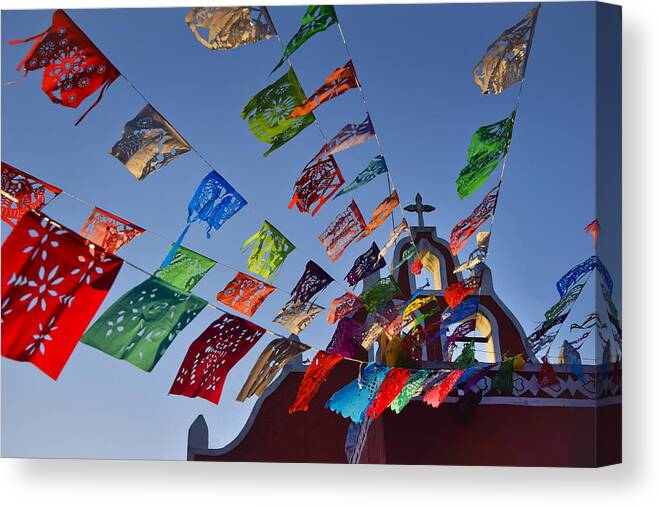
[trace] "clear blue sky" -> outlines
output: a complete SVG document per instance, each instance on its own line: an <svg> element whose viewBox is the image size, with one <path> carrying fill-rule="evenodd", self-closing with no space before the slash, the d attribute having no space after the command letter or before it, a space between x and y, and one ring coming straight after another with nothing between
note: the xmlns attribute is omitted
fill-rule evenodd
<svg viewBox="0 0 661 507"><path fill-rule="evenodd" d="M250 97L281 74L267 77L282 51L276 39L226 52L211 52L198 43L183 21L187 9L69 10L71 17L117 66L250 203L208 241L202 226L190 228L185 245L245 271L241 243L256 231L265 215L298 246L275 281L278 286L290 291L310 257L341 281L354 258L369 246L364 242L349 248L341 260L331 265L317 237L347 198L326 205L314 219L287 208L294 180L323 142L314 125L268 158L261 157L267 146L253 137L239 113ZM592 254L591 243L581 229L594 218L595 66L594 4L561 3L543 5L514 134L489 255L496 290L529 333L556 299L555 282L567 269ZM403 6L341 6L337 8L400 198L407 205L418 191L437 210L425 219L443 236L481 200L482 191L460 202L453 183L465 162L470 135L480 126L505 118L513 109L516 88L497 96L482 96L472 79L472 67L502 30L518 21L534 3ZM253 404L233 401L250 368L268 340L266 336L230 374L219 407L202 400L166 395L190 342L219 314L207 308L176 340L151 374L80 344L56 383L30 365L2 359L2 451L5 456L185 459L187 428L199 413L209 422L212 446L223 446L239 432ZM185 223L187 202L208 169L193 153L187 154L140 183L108 152L121 133L123 125L145 105L141 99L121 78L110 87L100 104L78 128L72 125L81 112L53 105L40 90L41 74L34 73L15 85L2 88L2 159L120 216L174 240ZM313 91L333 69L347 62L345 50L336 27L312 38L292 59L305 91ZM50 25L51 11L2 11L2 82L18 78L15 68L31 45L8 46L7 41L37 34ZM329 137L345 124L365 118L359 92L355 90L319 108L317 118ZM151 271L157 269L169 244L147 233L119 251L122 257ZM46 208L49 214L71 228L79 230L91 210L85 205L63 195ZM378 148L373 141L336 157L347 180L362 170ZM287 41L297 28L305 7L271 8L270 12L281 35ZM388 192L384 178L353 195L367 218ZM218 265L194 291L210 301L235 273ZM145 277L125 265L103 308ZM288 295L276 292L253 319L263 326L278 330L271 320ZM324 348L332 331L321 317L301 334L305 342ZM322 305L341 294L342 288L335 284L321 296ZM620 268L605 258L616 282L615 297L619 301ZM384 226L373 237L381 245L389 232Z"/></svg>

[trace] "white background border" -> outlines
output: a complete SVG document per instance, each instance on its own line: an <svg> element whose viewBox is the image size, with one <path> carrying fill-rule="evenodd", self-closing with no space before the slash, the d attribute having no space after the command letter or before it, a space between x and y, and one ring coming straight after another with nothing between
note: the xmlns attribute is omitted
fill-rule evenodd
<svg viewBox="0 0 661 507"><path fill-rule="evenodd" d="M482 501L490 506L528 504L535 507L592 505L629 507L657 503L661 497L660 410L661 393L657 392L661 339L652 320L658 315L659 288L658 257L661 250L659 226L661 195L660 131L661 59L661 2L654 0L620 0L623 10L623 170L623 232L625 340L626 344L624 432L624 464L597 470L547 468L355 466L114 461L0 459L0 498L3 505L94 506L144 504L162 507L203 504L223 506L264 504L275 505L337 506L419 505L423 504L472 506ZM188 0L132 1L63 1L56 5L52 1L0 0L1 9L166 6L194 5ZM303 3L270 1L266 4L298 4ZM526 441L512 442L512 447L525 446ZM223 2L207 1L199 4L211 5ZM396 3L385 1L364 3Z"/></svg>

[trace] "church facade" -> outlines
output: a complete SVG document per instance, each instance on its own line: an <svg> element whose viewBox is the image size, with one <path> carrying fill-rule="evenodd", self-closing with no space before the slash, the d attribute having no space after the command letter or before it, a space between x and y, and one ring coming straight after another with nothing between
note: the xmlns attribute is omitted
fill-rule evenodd
<svg viewBox="0 0 661 507"><path fill-rule="evenodd" d="M208 445L208 427L200 415L189 428L188 460L214 461L470 465L595 467L621 462L621 377L614 364L607 368L586 365L584 379L578 380L566 365L553 365L560 382L552 387L540 387L540 363L529 350L523 328L495 291L491 271L484 262L473 270L482 277L478 298L477 333L470 339L481 345L476 358L484 365L500 361L504 355L525 357L525 366L515 371L512 394L503 394L491 388L495 368L466 392L454 389L439 408L434 408L415 398L399 415L387 409L377 420L370 420L359 427L357 451L344 448L351 422L324 408L326 399L358 376L358 364L343 360L331 371L306 412L288 414L306 368L300 359L291 362L256 403L241 433L225 447L211 450ZM433 295L441 308L437 320L447 305L443 296L445 288L463 278L461 272L454 273L460 261L451 253L448 242L437 236L436 228L423 225L422 209L418 208L419 224L411 229L411 237L402 237L395 246L393 264L398 267L393 273L405 301L414 294ZM428 341L409 357L416 367L441 367L452 357L444 357L447 336L441 334ZM413 258L403 261L413 238L418 252L424 252L422 274L414 275L410 269ZM370 358L395 367L382 349L370 352ZM365 287L379 279L378 272L364 280ZM433 318L423 324L435 329Z"/></svg>

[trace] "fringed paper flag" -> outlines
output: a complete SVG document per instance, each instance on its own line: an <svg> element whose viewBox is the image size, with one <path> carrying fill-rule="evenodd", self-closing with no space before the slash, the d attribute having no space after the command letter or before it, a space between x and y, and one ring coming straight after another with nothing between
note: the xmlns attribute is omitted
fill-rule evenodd
<svg viewBox="0 0 661 507"><path fill-rule="evenodd" d="M291 301L297 303L302 303L307 302L330 285L335 280L313 261L308 261L304 272L291 293Z"/></svg>
<svg viewBox="0 0 661 507"><path fill-rule="evenodd" d="M362 239L368 236L373 232L392 214L394 210L400 203L398 195L396 190L394 190L391 195L385 198L377 207L374 211L371 219L359 239Z"/></svg>
<svg viewBox="0 0 661 507"><path fill-rule="evenodd" d="M397 396L389 405L390 409L399 414L408 403L415 397L421 394L429 378L432 374L432 371L428 370L413 370L408 378L406 383Z"/></svg>
<svg viewBox="0 0 661 507"><path fill-rule="evenodd" d="M347 317L341 318L330 341L326 349L329 353L338 354L344 357L351 358L360 358L364 351L361 346L363 335L365 331L364 325Z"/></svg>
<svg viewBox="0 0 661 507"><path fill-rule="evenodd" d="M297 32L288 43L279 62L274 68L272 72L276 70L298 49L310 38L317 33L321 32L338 22L334 7L329 5L310 5L307 8Z"/></svg>
<svg viewBox="0 0 661 507"><path fill-rule="evenodd" d="M410 270L414 275L420 275L424 266L420 255L416 255L414 261L411 265Z"/></svg>
<svg viewBox="0 0 661 507"><path fill-rule="evenodd" d="M586 283L574 285L570 290L569 289L560 300L547 311L545 313L545 320L548 321L552 320L566 311L569 307L573 305L580 295Z"/></svg>
<svg viewBox="0 0 661 507"><path fill-rule="evenodd" d="M134 118L125 124L121 139L115 143L109 153L122 162L135 178L140 181L152 173L164 167L175 159L188 152L192 149L188 143L151 104L147 104Z"/></svg>
<svg viewBox="0 0 661 507"><path fill-rule="evenodd" d="M27 211L3 244L1 253L2 277L2 356L19 361L31 362L50 377L56 380L84 331L108 293L122 265L122 260L97 248L75 233L32 211Z"/></svg>
<svg viewBox="0 0 661 507"><path fill-rule="evenodd" d="M467 261L463 263L453 270L455 274L465 270L471 270L476 266L484 261L487 256L490 237L490 231L484 231L476 233L477 248L470 253Z"/></svg>
<svg viewBox="0 0 661 507"><path fill-rule="evenodd" d="M424 395L423 400L426 404L436 408L440 406L454 388L464 371L463 369L459 369L452 371L442 380L429 389Z"/></svg>
<svg viewBox="0 0 661 507"><path fill-rule="evenodd" d="M376 311L382 308L395 297L402 294L395 280L392 276L389 276L381 279L379 281L367 288L361 293L359 297L364 306L369 313Z"/></svg>
<svg viewBox="0 0 661 507"><path fill-rule="evenodd" d="M371 274L376 272L386 266L386 260L380 255L380 251L377 245L373 242L370 248L364 253L359 256L354 262L353 266L345 277L345 279L349 285L353 287L359 282Z"/></svg>
<svg viewBox="0 0 661 507"><path fill-rule="evenodd" d="M367 416L372 419L378 418L383 412L397 397L407 383L411 375L411 370L400 368L392 368L386 376L370 405L367 411Z"/></svg>
<svg viewBox="0 0 661 507"><path fill-rule="evenodd" d="M456 181L458 195L462 199L471 194L484 183L506 155L510 145L515 116L514 111L510 116L494 124L481 127L473 134L468 151L468 164L461 171Z"/></svg>
<svg viewBox="0 0 661 507"><path fill-rule="evenodd" d="M484 94L498 94L514 84L524 79L528 58L532 44L539 7L537 6L528 12L524 18L515 25L504 31L494 43L489 46L481 60L476 65L473 70L475 81Z"/></svg>
<svg viewBox="0 0 661 507"><path fill-rule="evenodd" d="M186 226L162 263L160 268L165 268L175 255L191 225L196 222L206 222L207 226L206 237L210 238L213 230L217 230L248 203L218 172L212 170L203 179L196 190L188 205L188 214Z"/></svg>
<svg viewBox="0 0 661 507"><path fill-rule="evenodd" d="M173 256L169 264L164 268L160 268L155 274L155 276L165 281L171 285L185 292L190 292L217 263L216 261L182 246L179 246Z"/></svg>
<svg viewBox="0 0 661 507"><path fill-rule="evenodd" d="M494 213L496 208L500 187L500 183L492 189L488 193L483 200L473 211L470 216L461 221L453 228L450 238L450 248L453 255L456 255L476 230L480 228Z"/></svg>
<svg viewBox="0 0 661 507"><path fill-rule="evenodd" d="M281 232L265 220L261 228L242 245L241 251L245 252L252 246L251 252L248 258L247 266L251 272L264 278L271 283L274 279L278 269L295 247Z"/></svg>
<svg viewBox="0 0 661 507"><path fill-rule="evenodd" d="M475 353L474 344L472 341L464 344L462 351L455 361L454 361L457 368L465 369L470 367L477 363L475 357Z"/></svg>
<svg viewBox="0 0 661 507"><path fill-rule="evenodd" d="M263 154L266 156L286 143L315 121L315 117L312 113L292 119L290 116L295 107L306 99L305 95L293 69L291 67L283 76L251 98L242 111L241 115L243 119L247 119L249 128L259 140L272 146Z"/></svg>
<svg viewBox="0 0 661 507"><path fill-rule="evenodd" d="M242 402L254 395L260 397L285 366L293 359L297 357L310 348L310 347L302 343L287 339L280 338L274 340L268 344L266 348L259 357L237 397L237 401Z"/></svg>
<svg viewBox="0 0 661 507"><path fill-rule="evenodd" d="M546 334L552 329L561 325L566 319L570 312L567 312L551 319L545 321L536 328L531 335L527 336L527 340L533 353L536 354L546 346L553 342L559 330L551 334Z"/></svg>
<svg viewBox="0 0 661 507"><path fill-rule="evenodd" d="M269 16L266 7L197 7L191 9L185 17L185 21L199 42L210 50L226 50L272 38L276 33Z"/></svg>
<svg viewBox="0 0 661 507"><path fill-rule="evenodd" d="M442 328L446 328L451 325L462 321L470 317L474 317L477 313L479 308L479 301L478 297L471 297L463 301L454 308L445 311L442 316Z"/></svg>
<svg viewBox="0 0 661 507"><path fill-rule="evenodd" d="M584 372L580 354L578 350L571 343L566 340L565 339L560 349L560 364L569 364L573 374L582 382L584 381Z"/></svg>
<svg viewBox="0 0 661 507"><path fill-rule="evenodd" d="M159 278L151 277L126 293L110 306L85 333L81 341L86 344L118 359L124 360L147 372L153 369L181 330L187 326L204 308L208 303L204 300L188 293L184 293Z"/></svg>
<svg viewBox="0 0 661 507"><path fill-rule="evenodd" d="M600 232L600 224L598 220L594 220L584 228L585 234L591 234L595 253L597 252L597 245Z"/></svg>
<svg viewBox="0 0 661 507"><path fill-rule="evenodd" d="M193 398L201 397L215 404L219 403L225 380L230 370L243 358L265 333L264 329L244 319L226 314L209 325L205 331L196 339L191 344L176 376L169 393Z"/></svg>
<svg viewBox="0 0 661 507"><path fill-rule="evenodd" d="M3 221L13 227L29 209L40 210L61 192L60 188L49 184L2 161L1 166L1 187L3 191L11 195L15 200L2 194L2 209L1 216Z"/></svg>
<svg viewBox="0 0 661 507"><path fill-rule="evenodd" d="M310 213L313 217L319 210L333 195L344 183L344 179L336 162L332 155L327 158L320 160L314 159L306 165L294 186L294 195L288 206L290 210L295 204L301 213ZM314 210L310 210L314 205Z"/></svg>
<svg viewBox="0 0 661 507"><path fill-rule="evenodd" d="M559 380L556 374L552 365L548 361L547 355L542 358L542 365L540 371L538 375L538 380L539 386L543 388L547 388L552 387L559 384Z"/></svg>
<svg viewBox="0 0 661 507"><path fill-rule="evenodd" d="M340 196L353 191L365 185L370 182L378 176L387 173L388 169L383 155L377 155L369 162L367 167L356 176L353 181L341 189L333 198L334 199Z"/></svg>
<svg viewBox="0 0 661 507"><path fill-rule="evenodd" d="M340 152L367 141L371 139L376 135L369 115L367 115L365 120L359 124L347 124L330 140L325 144L316 156L318 160Z"/></svg>
<svg viewBox="0 0 661 507"><path fill-rule="evenodd" d="M403 233L410 234L410 230L407 220L403 218L401 223L391 231L389 238L386 243L380 251L380 255L385 258L385 255L389 249L393 246L398 237ZM412 256L415 252L415 245L413 245Z"/></svg>
<svg viewBox="0 0 661 507"><path fill-rule="evenodd" d="M97 207L95 207L80 231L81 236L91 241L102 248L107 252L112 253L116 253L118 249L130 241L144 232L144 229L128 221Z"/></svg>
<svg viewBox="0 0 661 507"><path fill-rule="evenodd" d="M436 304L437 300L435 295L430 295L424 296L420 293L423 291L417 291L404 306L404 310L402 314L404 317L411 315L416 312L433 303Z"/></svg>
<svg viewBox="0 0 661 507"><path fill-rule="evenodd" d="M290 414L297 412L304 412L308 410L310 403L318 391L330 371L336 364L342 360L342 356L331 354L324 351L319 351L315 355L307 369L299 386L296 399L289 410Z"/></svg>
<svg viewBox="0 0 661 507"><path fill-rule="evenodd" d="M363 335L361 345L365 350L369 350L372 345L384 335L384 325L378 322L374 322L367 330Z"/></svg>
<svg viewBox="0 0 661 507"><path fill-rule="evenodd" d="M480 288L481 282L481 276L474 276L463 281L450 284L445 290L443 295L445 300L451 308L455 308L470 294L475 292Z"/></svg>
<svg viewBox="0 0 661 507"><path fill-rule="evenodd" d="M613 302L609 291L607 287L602 283L600 284L602 293L604 299L607 304L608 308L607 312L609 320L614 329L613 336L621 351L622 345L622 333L621 324L619 318L619 313L617 308Z"/></svg>
<svg viewBox="0 0 661 507"><path fill-rule="evenodd" d="M362 422L366 415L367 411L382 383L390 370L389 367L373 363L370 363L363 371L360 380L356 379L349 384L338 391L327 401L326 408L356 423Z"/></svg>
<svg viewBox="0 0 661 507"><path fill-rule="evenodd" d="M101 89L97 98L82 116L76 121L77 126L84 118L100 101L105 91L121 74L63 10L56 10L53 15L52 24L45 32L24 40L10 41L10 44L22 43L37 39L30 51L17 67L17 71L23 67L26 75L30 72L43 68L42 89L53 103L76 109L84 99Z"/></svg>
<svg viewBox="0 0 661 507"><path fill-rule="evenodd" d="M502 362L497 372L494 376L491 385L491 389L499 391L502 394L512 395L513 391L513 381L514 359L509 359Z"/></svg>
<svg viewBox="0 0 661 507"><path fill-rule="evenodd" d="M350 292L346 292L345 294L333 300L330 305L327 320L329 324L334 324L340 320L341 318L362 307L362 303L359 298Z"/></svg>
<svg viewBox="0 0 661 507"><path fill-rule="evenodd" d="M308 114L317 108L323 103L333 99L352 89L360 86L355 71L351 58L344 66L336 69L327 77L323 85L318 89L306 100L301 104L295 108L291 115L292 118Z"/></svg>
<svg viewBox="0 0 661 507"><path fill-rule="evenodd" d="M230 281L222 291L218 292L216 297L218 301L232 308L249 317L253 316L254 314L264 301L276 288L264 282L243 273L237 273L232 281Z"/></svg>
<svg viewBox="0 0 661 507"><path fill-rule="evenodd" d="M366 225L362 215L356 203L352 200L348 207L334 218L319 238L326 249L328 255L332 262L338 260L351 242L359 236L364 230Z"/></svg>
<svg viewBox="0 0 661 507"><path fill-rule="evenodd" d="M601 262L597 256L592 256L574 267L568 272L556 283L556 287L562 299L572 287L579 282L583 281L585 277L591 273L594 269L598 270L608 289L609 294L612 294L613 286L613 282L611 277L604 265Z"/></svg>
<svg viewBox="0 0 661 507"><path fill-rule="evenodd" d="M300 303L296 303L290 300L283 306L278 314L273 321L283 326L292 334L297 335L301 333L324 308L311 302Z"/></svg>

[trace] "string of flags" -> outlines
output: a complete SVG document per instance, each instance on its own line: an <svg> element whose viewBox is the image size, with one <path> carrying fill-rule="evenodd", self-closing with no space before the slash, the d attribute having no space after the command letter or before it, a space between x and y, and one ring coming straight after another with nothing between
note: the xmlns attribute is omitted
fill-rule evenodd
<svg viewBox="0 0 661 507"><path fill-rule="evenodd" d="M387 407L398 413L415 397L437 408L454 388L463 385L467 405L479 403L482 395L469 389L498 366L491 388L511 395L513 372L524 365L524 357L504 358L502 362L480 365L475 358L475 340L463 341L483 325L478 317L482 275L473 269L486 259L491 230L478 232L485 222L494 218L538 13L538 5L492 44L474 70L475 81L485 94L497 94L520 81L516 108L507 118L476 130L468 150L468 163L457 179L457 193L462 200L480 188L501 163L501 178L469 216L452 229L450 248L455 256L474 234L478 246L454 272L471 271L469 277L446 288L443 297L448 306L443 312L436 297L417 291L409 300L395 305L402 292L391 273L357 294L347 291L332 301L327 316L328 323L338 324L325 351L280 335L217 307L190 292L217 262L181 245L192 224L205 222L207 238L249 203L215 169L204 177L188 204L187 222L156 273L150 276L118 299L88 327L125 262L115 253L146 230L96 206L78 234L58 224L39 211L63 190L2 162L2 219L14 228L2 247L2 356L31 363L56 380L78 341L151 372L179 333L208 305L224 313L191 344L170 389L170 394L204 398L218 404L228 373L266 333L277 336L261 353L238 396L239 402L263 394L285 365L308 350L318 350L304 376L290 413L306 410L329 372L343 359L366 365L357 379L334 394L325 406L356 423L379 417ZM319 149L296 182L289 207L314 216L325 203L352 192L386 173L389 191L367 223L353 198L318 237L334 263L350 245L374 233L401 204L382 151L348 185L333 155L377 137L363 94L367 114L361 123L349 123ZM104 92L121 74L63 11L58 9L48 30L22 42L37 41L18 67L28 72L44 68L42 89L54 103L74 108L99 89L98 97L76 124L100 101ZM313 111L355 87L362 91L350 54L347 63L333 71L313 94L306 97L290 62L288 71L249 100L241 114L256 137L269 146L266 157L316 121ZM239 272L217 295L217 301L250 318L276 287L272 284L280 267L297 247L266 219L259 230L242 244L250 274ZM148 102L124 127L122 138L109 150L139 181L195 148ZM211 50L226 50L278 36L266 7L193 8L184 19L198 41ZM596 253L557 281L560 299L545 315L546 319L528 339L535 354L552 343L593 272L597 271L617 345L622 345L618 311L612 301L613 280L596 254L600 226L596 220L584 228L592 237ZM311 260L274 321L296 336L324 309L314 301L335 280ZM405 218L397 227L380 250L375 242L356 259L345 279L351 288L386 265L385 255L403 233L412 239L395 269L412 259L411 272L418 273L432 262L430 252L418 250ZM426 369L399 366L407 351L430 339L421 323L439 313L436 336L454 329L445 342L447 358L460 340L465 343L452 368ZM274 72L312 36L336 24L349 51L333 6L308 6L297 33L285 47ZM579 339L562 343L561 360L583 379L579 349L590 332L607 327L598 314L590 314L570 328L589 331ZM542 358L541 387L558 382L547 352ZM378 340L387 364L362 361L359 357ZM59 72L65 58L75 58L76 65ZM359 311L368 314L364 323L350 317ZM610 360L610 341L605 341L604 358Z"/></svg>

